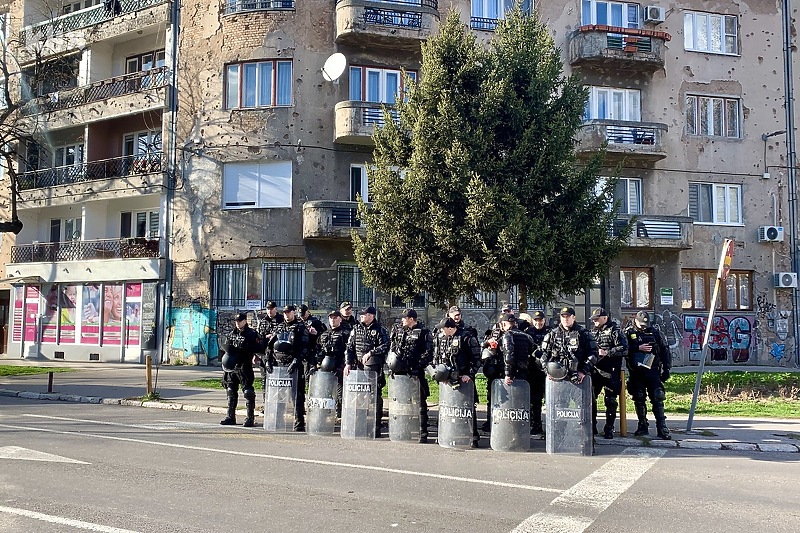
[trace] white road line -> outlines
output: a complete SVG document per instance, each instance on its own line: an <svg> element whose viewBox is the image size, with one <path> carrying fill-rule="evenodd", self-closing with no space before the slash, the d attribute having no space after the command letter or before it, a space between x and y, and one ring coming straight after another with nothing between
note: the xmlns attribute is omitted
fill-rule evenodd
<svg viewBox="0 0 800 533"><path fill-rule="evenodd" d="M135 531L112 527L56 516L41 513L24 509L0 506L0 513L7 513L43 521L56 524L64 525L85 530L106 533L139 533Z"/></svg>
<svg viewBox="0 0 800 533"><path fill-rule="evenodd" d="M626 448L618 457L609 461L585 478L553 500L546 509L530 517L517 526L511 533L581 533L594 522L601 513L626 491L666 453L666 449L638 448Z"/></svg>
<svg viewBox="0 0 800 533"><path fill-rule="evenodd" d="M78 464L87 465L91 463L72 459L65 457L16 446L0 446L0 459L23 460L49 462L57 462Z"/></svg>
<svg viewBox="0 0 800 533"><path fill-rule="evenodd" d="M146 424L127 424L111 422L65 417L31 414L24 414L20 416L36 418L76 422L119 427L126 427L138 429L165 430L198 429L203 429L218 428L219 424L176 421L161 421L156 423Z"/></svg>
<svg viewBox="0 0 800 533"><path fill-rule="evenodd" d="M229 456L233 455L307 464L311 464L360 470L364 470L454 481L499 487L543 492L562 493L562 489L551 488L463 477L453 476L424 472L365 465L273 455L196 446L139 439L87 433L55 430L50 429L4 424L0 424L0 427L5 428L94 438L151 445L190 450L219 453Z"/></svg>

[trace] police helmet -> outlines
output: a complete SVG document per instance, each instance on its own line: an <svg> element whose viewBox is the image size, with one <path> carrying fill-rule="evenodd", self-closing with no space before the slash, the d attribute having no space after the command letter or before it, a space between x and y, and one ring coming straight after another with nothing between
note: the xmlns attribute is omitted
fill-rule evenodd
<svg viewBox="0 0 800 533"><path fill-rule="evenodd" d="M562 380L566 378L567 374L567 369L560 363L556 361L550 361L546 364L545 369L548 375L554 380Z"/></svg>
<svg viewBox="0 0 800 533"><path fill-rule="evenodd" d="M486 360L492 359L497 355L495 350L489 347L485 347L481 352L481 359L485 361Z"/></svg>
<svg viewBox="0 0 800 533"><path fill-rule="evenodd" d="M231 354L226 352L222 357L221 362L223 370L227 372L231 372L235 370L235 367L238 361L237 357Z"/></svg>
<svg viewBox="0 0 800 533"><path fill-rule="evenodd" d="M282 353L291 353L293 348L291 341L290 335L288 332L284 332L277 337L274 346L274 351Z"/></svg>
<svg viewBox="0 0 800 533"><path fill-rule="evenodd" d="M332 372L336 370L336 362L333 356L328 355L323 358L320 366L320 370L328 372Z"/></svg>
<svg viewBox="0 0 800 533"><path fill-rule="evenodd" d="M390 351L387 356L386 363L389 370L394 373L401 373L407 371L406 365L404 360L398 356L398 354L394 351Z"/></svg>
<svg viewBox="0 0 800 533"><path fill-rule="evenodd" d="M441 382L446 381L450 378L451 370L446 364L440 364L435 367L435 369L433 377L437 382Z"/></svg>

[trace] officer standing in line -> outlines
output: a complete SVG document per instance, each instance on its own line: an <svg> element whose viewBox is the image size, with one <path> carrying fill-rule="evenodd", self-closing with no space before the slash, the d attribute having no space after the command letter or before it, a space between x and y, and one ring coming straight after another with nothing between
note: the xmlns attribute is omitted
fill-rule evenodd
<svg viewBox="0 0 800 533"><path fill-rule="evenodd" d="M459 306L454 305L449 308L447 316L455 321L460 334L465 331L477 338L478 334L476 329L472 326L469 326L463 321L462 312Z"/></svg>
<svg viewBox="0 0 800 533"><path fill-rule="evenodd" d="M273 369L273 364L286 367L289 374L293 374L297 379L297 390L295 398L295 414L294 431L300 432L305 431L305 383L303 366L309 356L309 343L305 323L296 314L296 308L292 304L283 308L284 323L279 324L268 346L270 350L270 359L267 365L266 372L271 373Z"/></svg>
<svg viewBox="0 0 800 533"><path fill-rule="evenodd" d="M547 333L542 342L542 359L543 367L550 378L555 380L568 379L577 384L581 383L586 375L590 374L593 369L597 356L597 346L595 340L585 328L576 322L574 308L567 306L560 309L560 322L558 326Z"/></svg>
<svg viewBox="0 0 800 533"><path fill-rule="evenodd" d="M266 302L267 315L259 318L257 326L259 335L261 338L263 354L259 354L258 359L258 363L260 367L262 382L262 391L266 391L266 370L269 358L267 347L278 325L284 321L282 314L278 314L277 304L272 300Z"/></svg>
<svg viewBox="0 0 800 533"><path fill-rule="evenodd" d="M418 378L420 393L420 432L419 443L428 443L428 409L427 402L430 392L424 369L433 362L433 338L431 332L420 324L417 319L418 315L414 309L408 308L401 314L401 324L395 324L390 333L390 349L387 363L391 378L395 375L410 375Z"/></svg>
<svg viewBox="0 0 800 533"><path fill-rule="evenodd" d="M528 381L530 386L531 402L531 435L540 435L544 433L544 429L542 423L542 411L545 394L546 374L542 368L540 359L541 355L541 346L545 336L550 329L546 323L546 316L541 310L533 311L531 318L531 324L528 328L524 330L533 339L534 349L528 363Z"/></svg>
<svg viewBox="0 0 800 533"><path fill-rule="evenodd" d="M345 301L340 304L339 310L342 316L342 326L351 331L357 323L356 317L353 314L352 309L352 305L349 301Z"/></svg>
<svg viewBox="0 0 800 533"><path fill-rule="evenodd" d="M316 364L318 345L318 339L321 333L328 329L318 318L312 315L307 305L302 304L298 306L298 311L300 319L304 321L309 339L309 347L308 366L306 375L308 376Z"/></svg>
<svg viewBox="0 0 800 533"><path fill-rule="evenodd" d="M336 403L337 417L341 419L343 373L345 362L345 356L350 329L345 327L339 310L335 310L328 314L329 328L319 335L317 346L316 365L310 365L309 373L313 374L317 369L335 373L337 377Z"/></svg>
<svg viewBox="0 0 800 533"><path fill-rule="evenodd" d="M450 370L450 375L447 381L440 384L440 387L445 385L457 388L462 383L474 382L477 371L480 354L480 347L476 338L471 334L464 332L459 335L457 324L454 319L447 317L441 320L436 328L441 332L435 339L434 352L434 365L446 365ZM478 432L475 406L478 401L476 386L472 410L473 428L473 435L472 448L479 448L480 436Z"/></svg>
<svg viewBox="0 0 800 533"><path fill-rule="evenodd" d="M658 437L665 440L671 439L664 411L665 390L663 384L670 378L671 358L669 347L660 331L652 327L648 313L640 310L634 318L634 323L626 328L625 333L628 343L628 354L626 360L629 372L628 389L634 401L639 426L633 435L640 436L649 435L649 425L647 417L646 395L649 395L656 424Z"/></svg>
<svg viewBox="0 0 800 533"><path fill-rule="evenodd" d="M606 421L603 431L603 438L612 440L619 398L621 391L621 379L620 374L623 358L628 354L628 343L626 337L622 333L617 323L609 318L608 312L603 308L596 308L590 317L593 323L592 333L598 346L598 360L592 375L593 397L593 433L598 435L597 424L597 399L601 391L604 391L604 397L606 412Z"/></svg>
<svg viewBox="0 0 800 533"><path fill-rule="evenodd" d="M234 318L235 328L227 337L223 344L224 354L222 358L223 373L222 384L226 390L227 402L227 416L219 424L224 425L236 425L235 413L238 403L238 390L240 385L246 401L246 418L243 427L254 427L255 394L253 365L257 359L256 353L262 346L257 332L248 326L246 313L239 313Z"/></svg>
<svg viewBox="0 0 800 533"><path fill-rule="evenodd" d="M376 309L371 305L360 310L361 322L354 326L349 336L346 354L346 365L343 375L348 376L350 370L359 369L376 372L377 376L376 438L380 438L383 413L383 400L382 395L386 382L383 370L385 359L389 349L389 343L387 331L376 319Z"/></svg>
<svg viewBox="0 0 800 533"><path fill-rule="evenodd" d="M504 362L505 384L509 385L515 380L521 380L526 381L528 377L528 365L529 359L534 349L533 339L527 334L519 330L516 325L516 317L510 313L505 313L501 316L499 321L502 333L500 337L499 347L503 355Z"/></svg>

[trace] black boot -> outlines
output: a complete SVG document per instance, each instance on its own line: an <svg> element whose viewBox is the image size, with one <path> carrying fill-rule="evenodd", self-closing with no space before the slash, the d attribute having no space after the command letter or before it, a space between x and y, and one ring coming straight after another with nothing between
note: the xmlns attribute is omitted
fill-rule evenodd
<svg viewBox="0 0 800 533"><path fill-rule="evenodd" d="M635 404L636 412L638 420L638 425L637 429L634 433L635 436L644 436L649 434L649 425L647 419L647 411L646 404L643 402L640 403L636 402Z"/></svg>
<svg viewBox="0 0 800 533"><path fill-rule="evenodd" d="M222 425L236 425L236 417L235 412L238 405L238 391L230 388L226 390L228 406L227 407L227 414L226 418L219 422Z"/></svg>
<svg viewBox="0 0 800 533"><path fill-rule="evenodd" d="M428 443L428 410L426 404L420 411L420 432L419 443Z"/></svg>
<svg viewBox="0 0 800 533"><path fill-rule="evenodd" d="M664 407L663 402L653 402L653 414L656 419L657 437L663 440L671 440L670 430L668 428L666 424L666 417L664 413Z"/></svg>
<svg viewBox="0 0 800 533"><path fill-rule="evenodd" d="M604 397L606 409L606 422L603 431L603 435L605 439L613 439L613 435L618 404L617 402L616 395L606 393L605 398Z"/></svg>
<svg viewBox="0 0 800 533"><path fill-rule="evenodd" d="M244 427L254 427L255 396L255 390L245 391L246 407L246 418L243 424Z"/></svg>

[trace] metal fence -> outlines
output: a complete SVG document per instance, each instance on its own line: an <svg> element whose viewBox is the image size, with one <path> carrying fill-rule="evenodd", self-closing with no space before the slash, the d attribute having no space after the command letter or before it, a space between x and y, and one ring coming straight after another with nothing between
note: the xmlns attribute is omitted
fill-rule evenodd
<svg viewBox="0 0 800 533"><path fill-rule="evenodd" d="M372 8L364 8L363 19L365 24L369 24L398 27L416 30L422 29L422 14L418 13Z"/></svg>
<svg viewBox="0 0 800 533"><path fill-rule="evenodd" d="M166 168L166 162L161 151L147 154L126 156L66 166L28 171L23 173L18 179L18 190L28 190L89 181L102 180L140 174L146 174L163 172Z"/></svg>
<svg viewBox="0 0 800 533"><path fill-rule="evenodd" d="M361 222L358 217L356 208L332 208L332 226L339 227L361 227Z"/></svg>
<svg viewBox="0 0 800 533"><path fill-rule="evenodd" d="M226 0L223 9L223 14L231 14L252 11L277 10L295 10L295 0L260 0L256 1L252 0Z"/></svg>
<svg viewBox="0 0 800 533"><path fill-rule="evenodd" d="M475 17L471 17L470 21L470 25L472 29L482 30L487 31L494 31L498 23L498 19L494 18Z"/></svg>
<svg viewBox="0 0 800 533"><path fill-rule="evenodd" d="M47 262L66 261L78 261L94 259L133 258L159 258L159 251L160 241L156 239L132 238L120 238L122 239L80 240L62 242L40 243L12 246L11 253L11 263Z"/></svg>
<svg viewBox="0 0 800 533"><path fill-rule="evenodd" d="M653 145L656 143L657 129L652 127L642 126L630 126L608 125L606 128L606 134L609 143L618 144L634 144Z"/></svg>
<svg viewBox="0 0 800 533"><path fill-rule="evenodd" d="M374 104L379 107L371 107L363 108L363 123L366 125L372 125L383 126L385 123L385 118L383 108L380 104ZM390 116L396 121L399 119L399 113L394 109L389 109ZM389 108L391 104L384 104Z"/></svg>
<svg viewBox="0 0 800 533"><path fill-rule="evenodd" d="M612 49L621 50L629 52L652 52L652 39L648 36L633 36L611 33L607 33L607 48Z"/></svg>

